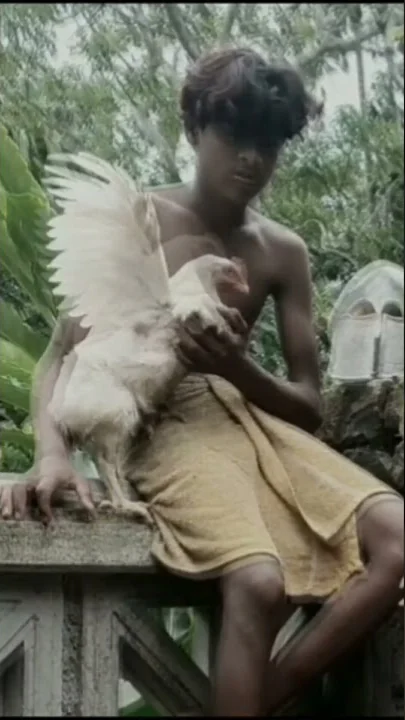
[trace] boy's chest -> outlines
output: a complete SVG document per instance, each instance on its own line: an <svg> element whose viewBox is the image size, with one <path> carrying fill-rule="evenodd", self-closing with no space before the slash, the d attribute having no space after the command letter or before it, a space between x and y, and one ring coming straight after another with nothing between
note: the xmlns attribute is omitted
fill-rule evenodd
<svg viewBox="0 0 405 720"><path fill-rule="evenodd" d="M260 311L268 294L271 283L271 270L268 259L268 252L258 227L253 224L245 228L241 228L225 237L220 237L210 232L201 223L190 220L185 222L183 218L183 222L176 225L173 221L162 224L162 243L170 276L174 275L186 262L206 254L212 254L230 258L234 256L243 259L246 265L250 290L249 296L242 298L222 297L226 304L238 307L249 323L253 323Z"/></svg>

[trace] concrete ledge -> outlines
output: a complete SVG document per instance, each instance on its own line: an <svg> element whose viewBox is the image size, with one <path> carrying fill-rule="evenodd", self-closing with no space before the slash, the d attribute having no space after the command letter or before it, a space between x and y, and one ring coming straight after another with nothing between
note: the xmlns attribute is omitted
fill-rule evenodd
<svg viewBox="0 0 405 720"><path fill-rule="evenodd" d="M146 525L100 514L95 521L89 522L84 520L74 493L67 491L59 496L55 513L55 521L47 528L41 522L29 520L20 522L12 521L0 521L0 572L22 572L39 571L59 572L148 573L156 571L156 564L151 555L152 530ZM103 486L99 480L89 480L95 503L104 497ZM22 481L22 476L0 473L0 486Z"/></svg>
<svg viewBox="0 0 405 720"><path fill-rule="evenodd" d="M62 507L65 513L76 511L80 508L76 494L70 490L65 490L57 494L54 502L55 507ZM94 502L97 503L108 496L107 495L104 484L100 479L94 478L88 478L87 481L91 491ZM17 483L22 483L26 482L25 475L16 473L4 473L0 472L0 488L5 485L11 485Z"/></svg>
<svg viewBox="0 0 405 720"><path fill-rule="evenodd" d="M38 520L14 521L0 521L0 587L8 585L7 577L28 576L32 573L51 574L78 579L91 574L93 582L97 582L97 578L108 576L113 585L118 584L122 591L126 588L130 597L136 589L137 596L143 598L149 607L179 607L184 606L213 607L219 603L218 586L215 580L196 581L176 576L168 572L154 560L151 551L153 530L146 525L99 513L95 521L89 522L80 508L75 494L65 490L55 502L54 522L47 528ZM103 485L100 481L91 479L89 483L96 503L105 496ZM0 487L24 480L23 476L11 474L0 473Z"/></svg>
<svg viewBox="0 0 405 720"><path fill-rule="evenodd" d="M100 519L90 523L78 522L59 519L50 527L46 528L39 522L31 521L18 522L14 521L0 522L0 572L26 572L35 571L64 572L131 572L142 573L156 571L156 565L150 552L152 534L149 528L126 522Z"/></svg>

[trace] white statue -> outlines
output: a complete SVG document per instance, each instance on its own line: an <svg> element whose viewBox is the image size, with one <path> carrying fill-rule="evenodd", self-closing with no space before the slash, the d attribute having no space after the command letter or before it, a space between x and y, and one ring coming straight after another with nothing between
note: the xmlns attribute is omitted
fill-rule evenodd
<svg viewBox="0 0 405 720"><path fill-rule="evenodd" d="M370 263L354 275L344 288L335 304L329 323L329 330L331 337L331 355L327 374L335 380L346 382L365 381L376 378L404 377L404 283L403 268L387 260L378 260Z"/></svg>

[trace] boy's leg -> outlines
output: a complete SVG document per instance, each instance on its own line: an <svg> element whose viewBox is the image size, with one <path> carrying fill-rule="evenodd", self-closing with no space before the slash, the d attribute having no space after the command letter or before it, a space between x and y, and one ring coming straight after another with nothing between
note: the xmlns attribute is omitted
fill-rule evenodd
<svg viewBox="0 0 405 720"><path fill-rule="evenodd" d="M360 547L366 563L365 571L351 579L343 590L325 603L301 638L297 638L271 662L266 684L267 712L272 712L291 697L295 695L320 673L324 671L345 652L378 626L398 603L404 592L400 587L404 572L404 505L402 499L394 497L381 499L377 504L366 501L358 514L357 527Z"/></svg>
<svg viewBox="0 0 405 720"><path fill-rule="evenodd" d="M282 573L278 562L270 558L230 572L222 578L221 585L223 603L222 622L216 660L212 716L259 716L263 714L264 704L263 691L271 648L277 634L284 620L284 615L286 606Z"/></svg>

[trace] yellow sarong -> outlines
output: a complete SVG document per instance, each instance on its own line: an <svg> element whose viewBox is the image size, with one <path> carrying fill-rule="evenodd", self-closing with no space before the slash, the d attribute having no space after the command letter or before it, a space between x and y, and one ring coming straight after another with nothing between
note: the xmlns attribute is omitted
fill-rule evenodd
<svg viewBox="0 0 405 720"><path fill-rule="evenodd" d="M257 561L258 556L270 556L279 560L283 569L287 595L293 598L324 598L340 588L350 576L363 569L357 538L355 511L365 499L381 493L397 494L387 486L304 431L271 416L246 402L234 386L215 376L189 375L176 390L171 407L183 420L168 418L159 425L151 442L137 453L130 479L143 499L148 502L157 527L152 548L155 558L172 572L198 579L218 576L238 566Z"/></svg>

